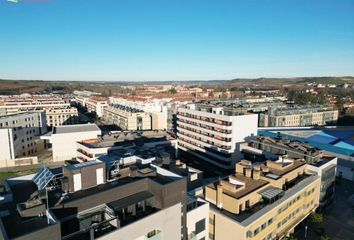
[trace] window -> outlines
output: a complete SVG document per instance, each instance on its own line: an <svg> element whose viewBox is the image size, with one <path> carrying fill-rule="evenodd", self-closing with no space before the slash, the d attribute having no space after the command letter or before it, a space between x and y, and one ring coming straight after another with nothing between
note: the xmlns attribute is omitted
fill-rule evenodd
<svg viewBox="0 0 354 240"><path fill-rule="evenodd" d="M254 234L252 235L256 236L259 232L259 228L258 228L254 230Z"/></svg>
<svg viewBox="0 0 354 240"><path fill-rule="evenodd" d="M272 218L268 220L268 225L271 225L273 221L273 218Z"/></svg>
<svg viewBox="0 0 354 240"><path fill-rule="evenodd" d="M264 230L266 228L267 224L265 223L261 225L261 230Z"/></svg>
<svg viewBox="0 0 354 240"><path fill-rule="evenodd" d="M205 219L203 219L201 220L197 222L196 222L195 226L195 230L196 234L198 234L203 231L205 230Z"/></svg>

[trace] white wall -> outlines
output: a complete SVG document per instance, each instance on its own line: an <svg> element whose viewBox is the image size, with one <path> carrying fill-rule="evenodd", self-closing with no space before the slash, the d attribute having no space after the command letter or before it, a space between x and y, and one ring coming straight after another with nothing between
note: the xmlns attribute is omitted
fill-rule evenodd
<svg viewBox="0 0 354 240"><path fill-rule="evenodd" d="M199 221L203 219L205 219L205 225L206 223L205 230L196 235L196 239L200 239L204 237L206 239L207 239L210 237L208 236L209 232L209 203L206 202L206 203L188 212L187 213L187 227L188 235L195 231L195 224Z"/></svg>
<svg viewBox="0 0 354 240"><path fill-rule="evenodd" d="M127 240L144 239L144 236L151 231L156 230L161 230L161 240L181 240L181 205L180 203L166 209L158 211L157 213L153 214L142 219L125 226L118 230L98 238L104 240Z"/></svg>
<svg viewBox="0 0 354 240"><path fill-rule="evenodd" d="M53 134L50 138L50 143L52 144L53 158L54 161L60 161L69 160L77 157L77 146L76 142L89 139L97 138L97 136L101 134L100 130L96 131L80 132L69 133L65 133Z"/></svg>
<svg viewBox="0 0 354 240"><path fill-rule="evenodd" d="M14 153L13 144L12 129L8 129L4 128L6 129L0 129L0 161L3 160L9 160L14 159Z"/></svg>
<svg viewBox="0 0 354 240"><path fill-rule="evenodd" d="M232 126L233 130L233 134L232 138L233 146L236 143L244 142L245 138L250 136L252 135L256 136L257 135L258 127L258 115L256 114L250 114L246 115L243 115L234 117Z"/></svg>

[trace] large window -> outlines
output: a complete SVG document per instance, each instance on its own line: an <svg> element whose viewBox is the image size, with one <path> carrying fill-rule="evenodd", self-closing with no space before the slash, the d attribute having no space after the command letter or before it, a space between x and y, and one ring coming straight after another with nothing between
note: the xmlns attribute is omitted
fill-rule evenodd
<svg viewBox="0 0 354 240"><path fill-rule="evenodd" d="M196 222L195 226L195 230L196 234L198 234L203 231L205 230L205 219L203 219L201 220L197 222Z"/></svg>

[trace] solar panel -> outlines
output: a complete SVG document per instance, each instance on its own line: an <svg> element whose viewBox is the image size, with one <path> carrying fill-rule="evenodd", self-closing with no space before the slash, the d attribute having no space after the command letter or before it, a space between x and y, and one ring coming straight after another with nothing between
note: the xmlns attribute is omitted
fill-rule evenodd
<svg viewBox="0 0 354 240"><path fill-rule="evenodd" d="M44 167L40 169L34 177L33 180L33 182L37 185L38 189L39 190L43 190L54 177L54 175L48 168Z"/></svg>

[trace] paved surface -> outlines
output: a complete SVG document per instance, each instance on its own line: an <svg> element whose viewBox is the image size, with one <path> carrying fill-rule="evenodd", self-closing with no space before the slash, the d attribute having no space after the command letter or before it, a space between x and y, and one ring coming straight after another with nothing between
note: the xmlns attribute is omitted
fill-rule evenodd
<svg viewBox="0 0 354 240"><path fill-rule="evenodd" d="M323 223L317 226L310 223L308 225L308 232L307 239L311 240L320 239L320 234L316 233L315 230L317 228L324 228L325 234L332 240L354 240L354 182L342 179L336 185L336 193L334 203L325 210L324 215L324 219ZM304 226L300 231L296 233L297 239L305 239Z"/></svg>

